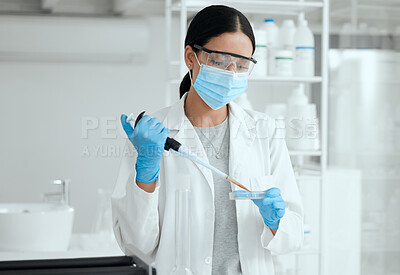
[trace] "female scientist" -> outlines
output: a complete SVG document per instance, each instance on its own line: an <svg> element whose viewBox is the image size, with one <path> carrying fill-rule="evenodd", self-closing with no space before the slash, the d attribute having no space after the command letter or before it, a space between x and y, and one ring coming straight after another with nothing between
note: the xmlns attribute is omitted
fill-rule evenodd
<svg viewBox="0 0 400 275"><path fill-rule="evenodd" d="M134 153L122 161L120 172L112 199L114 232L121 249L128 255L136 255L148 263L154 261L158 274L169 274L175 264L175 195L177 183L185 178L178 175L190 175L191 197L191 214L190 223L191 231L190 248L191 268L195 274L243 274L247 275L274 274L271 252L284 253L300 249L303 239L303 209L284 137L280 136L273 120L264 114L249 110L244 110L232 101L245 92L249 75L256 62L252 57L255 49L255 39L250 23L241 12L227 6L210 6L200 11L190 23L185 41L184 59L189 71L180 85L180 99L175 105L161 110L150 116L144 116L133 130L125 115L121 115L121 122L129 140L127 145ZM168 136L177 140L201 158L234 178L251 190L267 190L267 198L258 200L235 201L229 199L229 192L239 188L217 177L209 170L187 159L165 152L163 148Z"/></svg>

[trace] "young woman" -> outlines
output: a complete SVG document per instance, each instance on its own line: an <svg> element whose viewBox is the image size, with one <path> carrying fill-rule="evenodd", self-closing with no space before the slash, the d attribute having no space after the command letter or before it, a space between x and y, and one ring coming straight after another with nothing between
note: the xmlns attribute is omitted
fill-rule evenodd
<svg viewBox="0 0 400 275"><path fill-rule="evenodd" d="M210 6L199 12L193 19L188 29L185 41L185 61L189 71L180 85L180 100L173 106L163 109L151 116L144 116L133 130L125 115L121 115L121 122L128 137L127 144L135 153L123 160L115 191L112 199L114 227L115 234L121 248L127 255L136 255L149 263L155 261L157 274L169 274L175 264L175 191L179 182L189 178L179 175L190 175L191 197L191 268L195 274L274 274L271 253L286 253L300 248L303 240L303 210L284 137L279 135L274 121L264 114L249 110L244 110L232 101L245 92L249 75L256 62L252 57L255 47L255 39L250 23L244 15L235 9L224 6ZM267 198L253 201L229 201L229 192L239 188L217 177L209 170L191 161L163 151L167 136L173 137L201 158L237 180L251 190L267 190Z"/></svg>

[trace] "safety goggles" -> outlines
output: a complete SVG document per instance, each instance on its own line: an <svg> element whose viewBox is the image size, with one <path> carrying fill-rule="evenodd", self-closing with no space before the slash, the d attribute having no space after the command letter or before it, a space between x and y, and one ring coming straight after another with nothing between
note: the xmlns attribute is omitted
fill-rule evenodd
<svg viewBox="0 0 400 275"><path fill-rule="evenodd" d="M206 60L202 60L206 65L214 67L225 70L228 70L233 65L235 73L245 73L249 76L257 61L251 57L247 57L232 53L217 51L210 50L196 44L195 43L194 48L203 51L206 55Z"/></svg>

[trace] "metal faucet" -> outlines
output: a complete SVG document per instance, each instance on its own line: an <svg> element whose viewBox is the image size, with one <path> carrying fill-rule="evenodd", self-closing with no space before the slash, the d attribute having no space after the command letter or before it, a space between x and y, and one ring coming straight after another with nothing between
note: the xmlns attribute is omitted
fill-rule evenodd
<svg viewBox="0 0 400 275"><path fill-rule="evenodd" d="M43 196L43 201L46 202L52 202L56 201L62 204L70 205L69 204L69 188L70 180L68 179L63 179L65 180L60 179L52 180L52 184L61 186L61 191L59 192L44 193Z"/></svg>

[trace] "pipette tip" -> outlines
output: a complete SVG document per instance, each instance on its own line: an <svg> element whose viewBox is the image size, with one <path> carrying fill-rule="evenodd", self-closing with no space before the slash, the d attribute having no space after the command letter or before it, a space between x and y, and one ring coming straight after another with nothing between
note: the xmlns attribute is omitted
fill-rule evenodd
<svg viewBox="0 0 400 275"><path fill-rule="evenodd" d="M249 192L251 192L251 191L235 180L231 178L228 176L227 175L226 179L239 187Z"/></svg>

